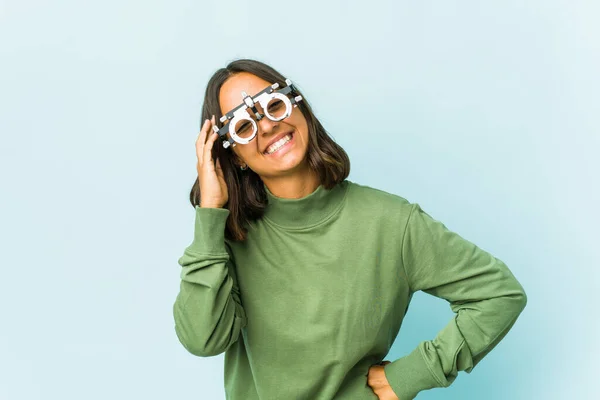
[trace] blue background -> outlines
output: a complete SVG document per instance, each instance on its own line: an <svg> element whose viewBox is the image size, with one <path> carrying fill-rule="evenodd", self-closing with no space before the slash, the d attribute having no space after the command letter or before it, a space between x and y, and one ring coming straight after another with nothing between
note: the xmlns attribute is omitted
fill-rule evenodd
<svg viewBox="0 0 600 400"><path fill-rule="evenodd" d="M207 80L215 70L236 58L245 57L266 61L295 82L332 136L348 151L352 164L350 180L401 195L505 262L527 290L528 305L509 334L470 374L461 372L450 388L420 392L418 399L591 399L598 395L598 261L600 110L600 37L598 1L546 0L488 2L468 1L151 1L0 1L0 168L1 174L0 399L223 399L223 355L201 359L186 352L175 336L171 309L179 287L179 258L192 236L194 213L187 196L195 178L195 142L199 129L199 112ZM409 353L421 340L432 339L453 315L445 301L418 292L387 360Z"/></svg>

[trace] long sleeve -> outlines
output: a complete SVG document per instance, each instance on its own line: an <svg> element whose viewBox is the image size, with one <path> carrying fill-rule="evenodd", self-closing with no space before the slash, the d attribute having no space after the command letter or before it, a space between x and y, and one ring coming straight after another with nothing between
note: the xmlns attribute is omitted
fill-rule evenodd
<svg viewBox="0 0 600 400"><path fill-rule="evenodd" d="M225 225L230 210L222 208L204 208L196 206L195 217L194 239L178 260L178 264L182 267L180 289L173 306L175 329L178 339L189 352L195 355L204 357L217 355L226 351L238 338L242 329L246 324L246 316L240 300L240 295L232 257L224 239Z"/></svg>
<svg viewBox="0 0 600 400"><path fill-rule="evenodd" d="M421 391L437 387L447 387L455 380L459 371L470 372L502 339L513 326L526 304L527 298L524 290L505 263L450 230L442 223L434 219L414 203L406 223L405 230L402 240L402 261L411 294L419 290L448 301L455 315L433 340L422 341L411 353L384 366L385 375L392 389L401 400L411 400Z"/></svg>

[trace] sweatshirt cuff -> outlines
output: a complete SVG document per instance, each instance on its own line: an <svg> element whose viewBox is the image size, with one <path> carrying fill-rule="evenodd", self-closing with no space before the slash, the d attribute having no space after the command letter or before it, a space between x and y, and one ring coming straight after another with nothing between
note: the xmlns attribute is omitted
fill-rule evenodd
<svg viewBox="0 0 600 400"><path fill-rule="evenodd" d="M203 254L222 254L227 252L224 242L226 221L230 213L229 209L221 208L208 208L195 206L195 216L194 237L192 243L186 248L191 252Z"/></svg>
<svg viewBox="0 0 600 400"><path fill-rule="evenodd" d="M421 352L421 344L410 353L384 366L384 371L389 384L394 392L400 400L411 400L415 398L420 391L441 386L431 372Z"/></svg>

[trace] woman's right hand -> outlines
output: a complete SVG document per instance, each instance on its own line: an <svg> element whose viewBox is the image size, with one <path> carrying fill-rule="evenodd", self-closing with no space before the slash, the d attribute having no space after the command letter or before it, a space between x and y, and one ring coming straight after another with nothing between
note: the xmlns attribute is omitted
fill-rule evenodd
<svg viewBox="0 0 600 400"><path fill-rule="evenodd" d="M212 157L212 149L215 142L219 135L213 131L212 126L216 123L214 114L210 120L205 120L196 143L196 152L198 160L197 169L201 200L200 207L216 208L220 208L224 206L228 199L228 193L226 184L219 160L217 158L216 165Z"/></svg>

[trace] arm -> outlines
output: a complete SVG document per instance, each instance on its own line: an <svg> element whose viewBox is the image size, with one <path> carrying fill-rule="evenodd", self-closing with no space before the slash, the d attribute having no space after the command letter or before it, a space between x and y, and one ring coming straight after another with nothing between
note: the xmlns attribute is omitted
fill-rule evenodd
<svg viewBox="0 0 600 400"><path fill-rule="evenodd" d="M447 300L455 315L433 340L423 341L409 354L386 365L384 370L389 383L400 400L412 400L420 391L438 387L447 387L455 380L459 371L470 372L507 334L526 305L527 298L524 289L502 261L451 231L424 211L415 202L408 218L402 242L402 262L411 293L421 290L429 294Z"/></svg>
<svg viewBox="0 0 600 400"><path fill-rule="evenodd" d="M230 211L223 208L204 208L196 206L194 239L177 262L182 266L181 275L180 290L174 303L173 310L176 333L180 342L192 354L205 357L217 355L224 352L238 339L241 330L246 324L246 316L240 300L240 296L231 256L225 242L224 235L226 220Z"/></svg>

